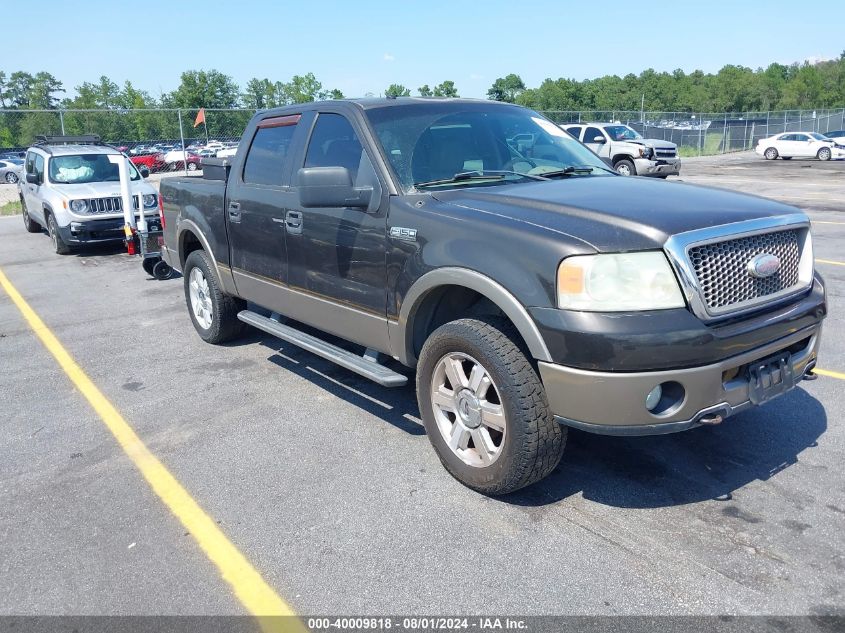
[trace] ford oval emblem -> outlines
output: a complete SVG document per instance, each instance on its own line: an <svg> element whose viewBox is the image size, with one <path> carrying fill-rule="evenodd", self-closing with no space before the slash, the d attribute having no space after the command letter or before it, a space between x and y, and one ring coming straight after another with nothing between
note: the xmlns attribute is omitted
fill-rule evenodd
<svg viewBox="0 0 845 633"><path fill-rule="evenodd" d="M766 278L771 276L780 271L781 263L779 258L771 254L763 253L750 260L748 264L748 270L750 275L756 278Z"/></svg>

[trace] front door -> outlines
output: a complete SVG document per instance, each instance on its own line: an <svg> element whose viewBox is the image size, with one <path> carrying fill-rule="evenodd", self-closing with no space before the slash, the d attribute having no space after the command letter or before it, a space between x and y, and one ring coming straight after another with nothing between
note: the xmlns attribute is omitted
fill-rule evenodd
<svg viewBox="0 0 845 633"><path fill-rule="evenodd" d="M21 186L27 210L32 218L39 222L42 226L46 226L46 218L44 217L43 206L38 196L40 185L33 183L29 183L26 178L26 174L33 174L38 175L42 184L45 178L45 162L43 156L31 151L27 153L25 163L25 173L22 179Z"/></svg>
<svg viewBox="0 0 845 633"><path fill-rule="evenodd" d="M284 220L286 210L293 205L294 192L290 189L290 155L298 128L299 114L267 118L259 123L239 172L230 175L224 211L228 230L230 250L230 263L238 293L243 297L265 307L276 310L283 301L282 289L287 280L287 256Z"/></svg>
<svg viewBox="0 0 845 633"><path fill-rule="evenodd" d="M602 130L596 127L587 127L584 132L582 142L595 153L600 156L607 157L609 156L609 145L606 137ZM602 139L598 143L596 139Z"/></svg>
<svg viewBox="0 0 845 633"><path fill-rule="evenodd" d="M293 294L288 314L294 318L308 316L307 321L319 328L381 351L387 351L386 308L386 226L387 204L380 194L383 190L380 180L352 122L342 114L334 112L320 112L314 123L301 167L344 167L349 170L354 186L374 188L373 202L368 209L350 208L305 208L297 206L286 223L290 286ZM291 171L295 182L297 167Z"/></svg>

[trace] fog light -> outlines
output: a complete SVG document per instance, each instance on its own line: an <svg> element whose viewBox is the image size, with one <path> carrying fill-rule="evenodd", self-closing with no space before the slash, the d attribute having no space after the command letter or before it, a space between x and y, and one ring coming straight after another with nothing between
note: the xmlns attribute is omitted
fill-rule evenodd
<svg viewBox="0 0 845 633"><path fill-rule="evenodd" d="M661 385L658 385L650 391L646 397L645 401L645 405L648 411L652 411L656 408L662 398L663 392Z"/></svg>

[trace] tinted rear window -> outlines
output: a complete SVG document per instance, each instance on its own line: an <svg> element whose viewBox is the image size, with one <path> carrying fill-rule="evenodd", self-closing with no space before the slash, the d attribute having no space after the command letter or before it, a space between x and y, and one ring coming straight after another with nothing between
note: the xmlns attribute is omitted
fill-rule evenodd
<svg viewBox="0 0 845 633"><path fill-rule="evenodd" d="M296 127L295 125L283 125L285 126L259 128L253 140L245 162L243 177L244 182L249 184L272 185L279 186L283 185L283 171L286 159Z"/></svg>

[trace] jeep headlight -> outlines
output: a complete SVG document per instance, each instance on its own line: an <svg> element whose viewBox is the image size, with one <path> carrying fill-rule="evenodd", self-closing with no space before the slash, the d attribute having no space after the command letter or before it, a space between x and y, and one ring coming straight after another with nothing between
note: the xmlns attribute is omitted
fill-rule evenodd
<svg viewBox="0 0 845 633"><path fill-rule="evenodd" d="M88 208L87 200L81 199L71 200L69 204L70 210L75 213L79 214L83 214L87 212Z"/></svg>
<svg viewBox="0 0 845 633"><path fill-rule="evenodd" d="M658 251L574 256L565 259L559 266L557 277L558 306L563 309L612 312L654 310L684 307L685 303L677 281L668 261L663 253Z"/></svg>
<svg viewBox="0 0 845 633"><path fill-rule="evenodd" d="M155 194L145 194L143 197L143 203L145 208L154 208L157 204L157 198Z"/></svg>

